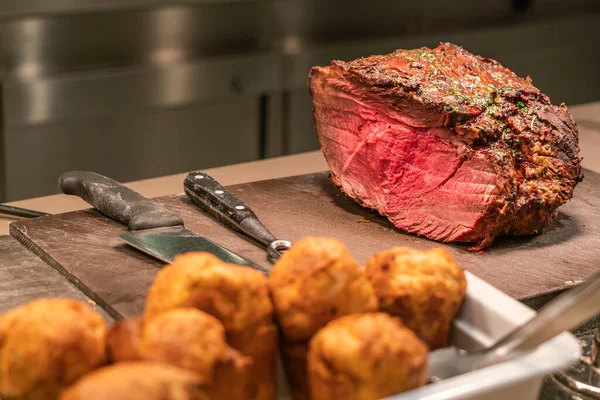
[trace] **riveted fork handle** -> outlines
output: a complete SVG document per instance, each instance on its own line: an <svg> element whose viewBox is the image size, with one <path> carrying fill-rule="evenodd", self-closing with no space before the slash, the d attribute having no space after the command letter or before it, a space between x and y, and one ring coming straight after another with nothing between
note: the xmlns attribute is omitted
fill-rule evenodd
<svg viewBox="0 0 600 400"><path fill-rule="evenodd" d="M281 255L278 250L284 250L291 246L290 242L279 240L266 228L251 209L237 197L208 174L198 171L189 173L184 180L184 189L186 193L196 205L217 220L235 230L243 233L266 246L270 258L276 259Z"/></svg>

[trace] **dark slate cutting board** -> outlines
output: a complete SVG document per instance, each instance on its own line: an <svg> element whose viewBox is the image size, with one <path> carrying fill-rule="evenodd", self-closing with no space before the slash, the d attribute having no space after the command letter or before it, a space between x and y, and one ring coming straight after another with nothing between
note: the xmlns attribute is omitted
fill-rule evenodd
<svg viewBox="0 0 600 400"><path fill-rule="evenodd" d="M326 172L234 186L230 189L252 208L275 235L282 239L294 240L307 235L334 236L346 243L361 264L376 252L396 246L410 246L422 249L440 246L448 248L466 269L512 296L521 300L534 298L566 288L600 270L600 175L586 170L584 181L577 187L574 199L560 209L558 219L540 235L534 237L502 239L483 254L469 253L464 246L445 245L395 230L386 219L359 206L333 186ZM126 228L93 210L88 210L16 222L11 225L11 234L84 290L88 295L115 315L134 315L142 312L146 292L161 264L121 243L117 237ZM261 264L267 265L264 251L255 244L232 232L206 216L182 194L155 199L184 218L187 227Z"/></svg>
<svg viewBox="0 0 600 400"><path fill-rule="evenodd" d="M92 302L78 289L52 268L13 238L9 236L0 236L0 314L34 300L42 298L54 297L71 298L88 303L90 307L99 312L108 323L112 320L102 309Z"/></svg>

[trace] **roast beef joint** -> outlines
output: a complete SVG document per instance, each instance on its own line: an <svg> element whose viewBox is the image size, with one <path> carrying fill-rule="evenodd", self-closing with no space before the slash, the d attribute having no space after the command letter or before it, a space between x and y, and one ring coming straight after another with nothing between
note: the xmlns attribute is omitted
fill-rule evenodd
<svg viewBox="0 0 600 400"><path fill-rule="evenodd" d="M533 85L530 78L521 78L494 60L475 55L456 45L444 43L433 49L398 50L390 54L357 59L349 62L333 61L329 66L312 68L309 77L309 88L313 103L314 119L321 149L330 168L333 182L362 205L375 210L388 218L397 228L438 241L475 243L474 249L484 249L499 235L532 235L549 225L557 215L557 209L572 197L575 186L582 178L576 125L565 104L553 105L549 98Z"/></svg>

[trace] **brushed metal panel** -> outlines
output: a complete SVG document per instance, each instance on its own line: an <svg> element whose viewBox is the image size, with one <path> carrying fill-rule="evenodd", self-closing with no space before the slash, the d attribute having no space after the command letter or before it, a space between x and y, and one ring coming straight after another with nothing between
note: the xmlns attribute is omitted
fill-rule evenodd
<svg viewBox="0 0 600 400"><path fill-rule="evenodd" d="M412 48L425 45L434 46L443 39L462 45L470 51L496 59L521 76L531 75L534 84L550 97L554 103L566 102L569 106L600 99L600 48L590 43L597 37L600 15L590 15L583 17L570 18L560 21L546 22L506 28L448 34L444 36L430 35L383 40L355 42L315 47L296 55L286 55L283 62L285 72L283 87L290 92L288 106L289 119L286 124L287 153L294 153L318 149L312 114L312 105L306 87L310 67L317 65L327 65L333 59L348 60L366 55L386 53L398 48Z"/></svg>
<svg viewBox="0 0 600 400"><path fill-rule="evenodd" d="M3 110L3 98L1 93L2 85L1 75L0 78L0 202L6 201L5 185L6 179L5 145L4 133L5 127L2 110Z"/></svg>
<svg viewBox="0 0 600 400"><path fill-rule="evenodd" d="M423 0L423 17L420 28L420 32L429 32L455 30L463 30L467 28L475 28L488 27L504 23L513 22L517 14L512 7L512 0L494 1L452 0Z"/></svg>
<svg viewBox="0 0 600 400"><path fill-rule="evenodd" d="M286 141L287 146L286 153L291 154L315 150L320 148L314 124L313 115L312 102L309 94L307 90L298 89L291 91L287 97L289 110L288 130L289 136Z"/></svg>
<svg viewBox="0 0 600 400"><path fill-rule="evenodd" d="M552 51L558 54L562 51L573 49L584 49L595 45L595 40L598 36L598 27L600 23L600 14L592 14L584 16L571 17L560 20L544 21L498 28L491 28L473 31L457 31L443 34L439 33L401 37L401 36L371 40L355 41L307 47L300 54L286 55L283 62L285 72L283 87L288 88L306 87L307 78L311 67L317 65L327 65L333 59L349 60L366 55L387 53L399 48L413 48L423 46L434 47L442 41L449 41L463 46L471 52L502 61L516 55L522 55L523 59L527 59L527 55L541 51ZM588 58L584 53L572 59L572 64L581 63L598 64L598 60ZM530 58L528 65L534 66L536 59ZM568 72L555 78L564 79ZM568 79L586 79L583 77L571 77ZM517 72L527 74L527 70ZM586 77L591 81L595 77Z"/></svg>
<svg viewBox="0 0 600 400"><path fill-rule="evenodd" d="M283 38L290 36L297 37L309 43L321 43L342 40L356 40L415 32L418 28L418 22L422 20L423 14L423 5L421 1L357 0L276 0L273 5L277 27L276 36Z"/></svg>
<svg viewBox="0 0 600 400"><path fill-rule="evenodd" d="M151 64L163 65L207 56L256 51L264 47L264 5L260 2L218 2L202 5L170 5L155 9L63 15L48 15L42 16L35 14L19 19L0 21L0 64L8 77L16 77L26 80L50 74L128 65Z"/></svg>
<svg viewBox="0 0 600 400"><path fill-rule="evenodd" d="M279 156L284 154L285 147L283 132L284 126L283 101L283 97L279 92L266 96L265 108L262 122L265 136L264 141L264 157L267 158Z"/></svg>
<svg viewBox="0 0 600 400"><path fill-rule="evenodd" d="M570 12L589 13L595 13L600 12L600 2L596 0L570 0L566 2L562 0L536 0L531 2L531 6L529 10L528 9L526 14L533 18L542 17L557 16L561 17Z"/></svg>
<svg viewBox="0 0 600 400"><path fill-rule="evenodd" d="M281 78L280 58L274 55L258 55L223 57L156 68L145 67L112 69L78 73L25 82L13 79L5 82L3 92L5 103L5 124L8 131L21 126L41 124L73 118L78 119L94 115L113 112L124 113L131 109L146 107L173 107L199 102L208 102L212 103L228 100L235 100L245 96L256 96L278 90Z"/></svg>
<svg viewBox="0 0 600 400"><path fill-rule="evenodd" d="M276 0L273 6L277 28L276 36L282 40L282 47L291 52L300 52L299 47L325 43L353 40L383 39L400 36L438 32L463 31L515 25L536 21L579 15L600 11L600 2L593 0L541 0L531 1L531 6L524 12L519 12L514 0L481 1L473 0L423 0L419 1L359 0Z"/></svg>
<svg viewBox="0 0 600 400"><path fill-rule="evenodd" d="M73 169L84 169L96 171L122 181L136 180L192 170L242 162L257 159L259 154L258 126L258 101L254 98L244 98L236 101L206 105L195 104L190 106L165 110L133 110L129 113L108 115L44 126L25 127L8 131L6 160L7 164L6 181L7 201L57 193L57 179L63 172Z"/></svg>
<svg viewBox="0 0 600 400"><path fill-rule="evenodd" d="M550 97L552 102L556 104L564 102L569 106L600 100L600 57L600 47L594 46L583 45L579 46L566 46L561 48L551 49L546 48L534 49L526 53L507 55L502 58L503 64L521 76L531 76L534 85Z"/></svg>
<svg viewBox="0 0 600 400"><path fill-rule="evenodd" d="M164 0L56 0L52 1L44 0L3 0L0 4L0 18L16 18L33 14L44 14L93 12L119 10L126 10L144 8L151 8L163 6L168 2ZM184 0L179 3L192 4L218 4L255 2L264 0Z"/></svg>

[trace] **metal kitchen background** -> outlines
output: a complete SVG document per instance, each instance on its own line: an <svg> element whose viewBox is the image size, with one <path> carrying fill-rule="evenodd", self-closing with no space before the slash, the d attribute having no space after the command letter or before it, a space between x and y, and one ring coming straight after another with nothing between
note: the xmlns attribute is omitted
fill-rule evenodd
<svg viewBox="0 0 600 400"><path fill-rule="evenodd" d="M472 52L497 59L521 75L531 75L535 84L556 102L565 101L569 105L600 100L600 33L600 1L592 0L454 0L395 1L371 0L190 0L182 2L141 0L1 0L0 5L0 79L1 86L0 200L6 201L57 193L56 180L62 172L74 169L93 170L121 181L126 181L318 149L306 84L309 67L328 63L331 59L346 59L448 41L462 45Z"/></svg>

